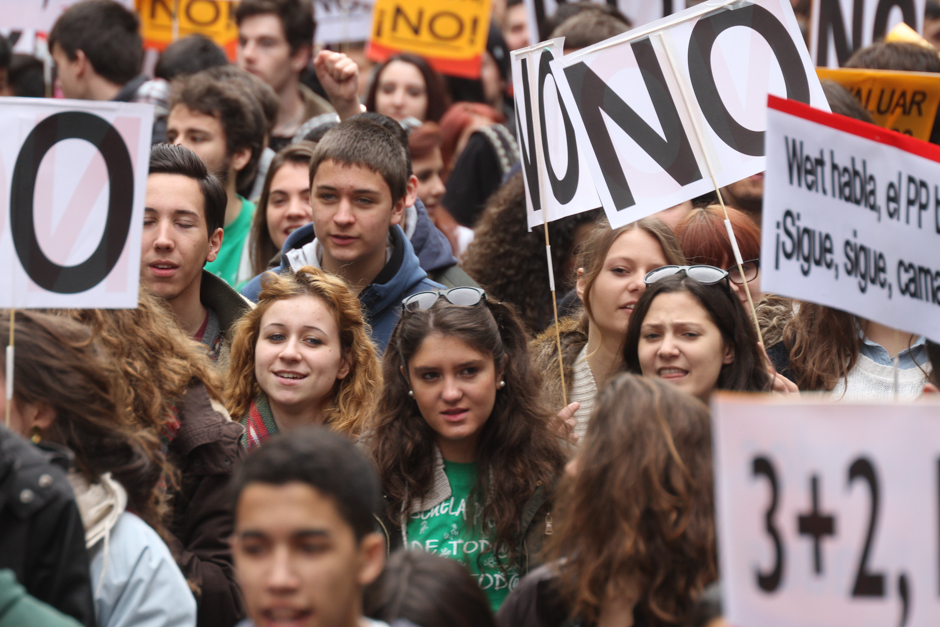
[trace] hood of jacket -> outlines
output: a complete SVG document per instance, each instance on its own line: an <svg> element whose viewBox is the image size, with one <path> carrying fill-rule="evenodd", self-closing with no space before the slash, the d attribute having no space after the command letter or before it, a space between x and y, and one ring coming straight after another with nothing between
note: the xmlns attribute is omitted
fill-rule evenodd
<svg viewBox="0 0 940 627"><path fill-rule="evenodd" d="M449 240L432 221L421 199L416 199L414 207L417 214L417 219L415 229L410 239L411 244L422 268L429 274L456 265L457 261L453 254Z"/></svg>
<svg viewBox="0 0 940 627"><path fill-rule="evenodd" d="M71 470L68 475L69 481L75 493L76 500L85 530L86 548L90 549L99 541L103 539L117 522L127 505L127 494L123 487L108 473L101 475L96 483L91 484L77 471Z"/></svg>

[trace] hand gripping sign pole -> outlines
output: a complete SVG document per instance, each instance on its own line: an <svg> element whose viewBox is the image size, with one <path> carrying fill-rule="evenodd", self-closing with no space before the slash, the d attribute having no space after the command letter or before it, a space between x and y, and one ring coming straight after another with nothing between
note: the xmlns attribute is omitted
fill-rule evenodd
<svg viewBox="0 0 940 627"><path fill-rule="evenodd" d="M550 219L543 173L546 166L543 153L540 148L543 144L541 124L533 124L534 136L534 151L536 158L536 167L539 174L537 178L542 210L542 220L544 232L548 273L553 309L554 322L562 396L566 408L568 404L558 316L558 311L555 287L553 266L548 226ZM534 67L536 60L536 55L542 52L545 46L534 46L524 53L529 62L529 66ZM538 94L538 72L532 71L529 75L532 94Z"/></svg>
<svg viewBox="0 0 940 627"><path fill-rule="evenodd" d="M738 271L742 280L747 300L760 344L764 346L761 330L755 306L744 274L742 257L717 180L697 117L693 114L695 110L692 106L685 84L681 77L671 49L665 40L663 32L654 33L660 40L673 74L677 77L677 82L686 110L690 112L690 120L698 143L701 147L704 160L725 218L724 223L729 237Z"/></svg>

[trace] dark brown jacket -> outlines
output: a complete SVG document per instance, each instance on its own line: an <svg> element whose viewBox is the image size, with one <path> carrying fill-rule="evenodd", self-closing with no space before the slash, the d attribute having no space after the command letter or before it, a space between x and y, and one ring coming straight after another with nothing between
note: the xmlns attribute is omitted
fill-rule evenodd
<svg viewBox="0 0 940 627"><path fill-rule="evenodd" d="M180 472L180 488L172 494L172 520L169 527L172 537L168 545L175 559L189 582L197 587L198 616L197 625L201 627L231 627L246 615L237 583L228 540L234 524L229 491L229 480L247 452L239 442L242 431L241 425L232 421L220 404L213 405L206 389L201 383L194 383L176 406L181 426L169 446L168 459Z"/></svg>

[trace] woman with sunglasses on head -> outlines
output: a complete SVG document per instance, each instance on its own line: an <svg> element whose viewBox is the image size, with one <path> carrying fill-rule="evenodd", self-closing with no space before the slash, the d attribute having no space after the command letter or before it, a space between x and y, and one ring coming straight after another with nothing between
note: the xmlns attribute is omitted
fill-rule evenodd
<svg viewBox="0 0 940 627"><path fill-rule="evenodd" d="M695 602L706 586L718 578L709 413L705 405L660 381L622 373L604 385L585 438L559 485L554 532L548 543L548 556L553 560L524 579L497 615L499 624L512 627L667 626L687 625Z"/></svg>
<svg viewBox="0 0 940 627"><path fill-rule="evenodd" d="M295 273L265 274L257 306L240 319L235 328L226 392L228 412L245 426L243 441L250 451L276 433L311 424L324 424L351 437L357 437L371 412L381 379L381 373L373 344L357 298L341 279L308 265Z"/></svg>
<svg viewBox="0 0 940 627"><path fill-rule="evenodd" d="M626 371L651 377L660 377L705 402L716 389L757 392L773 390L796 391L795 386L778 375L772 375L767 371L765 357L758 343L757 334L750 317L728 285L728 272L715 267L699 265L695 266L666 266L648 273L645 279L649 287L637 303L623 346L623 359Z"/></svg>
<svg viewBox="0 0 940 627"><path fill-rule="evenodd" d="M613 230L603 218L591 229L578 253L576 290L583 307L579 316L560 319L559 324L565 391L570 410L577 403L573 416L575 423L571 440L575 440L586 432L597 390L608 377L620 370L623 338L632 318L636 303L646 289L644 278L651 270L668 264L681 265L686 262L674 233L665 223L655 218L645 218L637 222ZM543 400L549 408L556 411L564 407L555 328L551 326L535 339L532 345L535 364L543 377Z"/></svg>
<svg viewBox="0 0 940 627"><path fill-rule="evenodd" d="M423 548L463 562L480 583L494 610L533 564L546 533L551 533L550 510L553 485L565 461L558 438L549 426L553 418L540 404L537 373L530 367L525 332L515 312L507 305L490 300L477 288L454 288L445 292L422 292L404 299L402 316L393 333L383 359L385 383L369 445L385 491L385 526L390 547Z"/></svg>

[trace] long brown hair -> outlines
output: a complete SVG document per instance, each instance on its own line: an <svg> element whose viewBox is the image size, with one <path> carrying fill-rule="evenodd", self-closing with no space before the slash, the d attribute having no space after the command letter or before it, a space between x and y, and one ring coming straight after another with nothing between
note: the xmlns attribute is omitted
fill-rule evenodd
<svg viewBox="0 0 940 627"><path fill-rule="evenodd" d="M847 375L858 361L861 342L858 336L855 319L852 314L818 304L802 302L798 311L784 327L783 341L790 354L790 368L796 377L796 385L800 390L809 391L832 390L838 381Z"/></svg>
<svg viewBox="0 0 940 627"><path fill-rule="evenodd" d="M276 274L272 272L264 275L258 305L242 317L236 324L232 344L225 394L227 408L234 420L238 420L248 412L251 403L262 391L255 375L255 353L263 316L275 302L302 296L312 296L323 302L336 318L342 354L350 369L346 377L336 382L333 392L333 401L327 410L324 423L339 432L354 437L358 436L371 415L382 377L374 346L370 339L368 325L363 317L359 301L342 279L311 266L306 266L293 273Z"/></svg>
<svg viewBox="0 0 940 627"><path fill-rule="evenodd" d="M582 330L587 333L590 320L594 319L589 296L602 269L609 250L621 235L631 230L638 229L644 231L659 242L668 265L684 265L686 260L676 235L666 223L657 218L648 217L613 230L606 219L599 220L590 235L581 246L578 255L578 267L583 271L579 279L585 283L584 293L586 297L583 302L583 313L581 319Z"/></svg>
<svg viewBox="0 0 940 627"><path fill-rule="evenodd" d="M249 234L250 245L249 249L252 275L258 275L268 270L268 263L280 250L274 243L270 233L267 218L267 210L272 182L275 175L285 164L300 164L308 167L316 145L311 142L302 141L287 146L278 152L272 159L267 171Z"/></svg>
<svg viewBox="0 0 940 627"><path fill-rule="evenodd" d="M638 611L650 616L653 624L682 624L696 596L717 577L711 444L709 413L704 404L662 380L621 373L606 384L599 395L585 438L578 451L575 475L563 478L555 507L555 533L549 538L548 553L552 559L567 558L559 567L559 588L573 614L593 623L610 594L623 594L639 599Z"/></svg>
<svg viewBox="0 0 940 627"><path fill-rule="evenodd" d="M565 461L559 441L549 426L551 418L540 401L538 375L530 365L525 330L510 305L486 300L479 306L453 306L440 298L431 308L405 314L394 329L383 359L385 383L370 444L386 496L390 520L404 523L402 516L426 495L432 483L435 433L422 416L415 401L408 394L410 386L402 371L407 372L409 362L430 334L456 338L478 351L492 356L495 364L504 364L505 388L497 393L492 413L482 428L478 451L478 480L474 491L483 503L482 518L495 524L496 539L494 553L508 552L511 565L515 560L523 509L539 484L552 486Z"/></svg>
<svg viewBox="0 0 940 627"><path fill-rule="evenodd" d="M58 313L85 324L94 331L96 339L110 354L112 361L128 385L127 407L121 410L140 427L151 429L156 436L163 434L168 422L174 415L175 406L193 381L202 382L212 399L222 401L222 382L203 349L182 331L165 302L141 287L137 309L85 309L65 310Z"/></svg>
<svg viewBox="0 0 940 627"><path fill-rule="evenodd" d="M163 522L166 511L165 495L158 485L166 467L158 438L148 431L139 429L124 412L129 405L127 384L121 371L95 339L90 329L77 321L38 312L21 311L16 314L16 352L14 362L14 402L48 406L55 412L55 418L43 437L69 448L74 454L76 470L90 483L96 483L103 474L110 472L127 492L129 509L160 533L165 535ZM9 314L0 317L0 331L5 338L11 329ZM5 367L5 355L0 352L0 361Z"/></svg>

